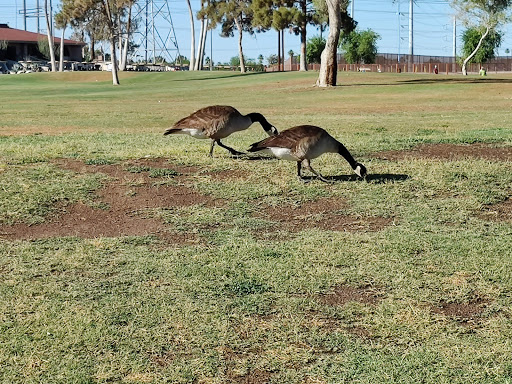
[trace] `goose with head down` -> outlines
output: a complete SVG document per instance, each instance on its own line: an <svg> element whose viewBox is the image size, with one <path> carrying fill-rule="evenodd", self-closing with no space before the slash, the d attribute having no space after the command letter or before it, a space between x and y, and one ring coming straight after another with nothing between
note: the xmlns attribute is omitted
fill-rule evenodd
<svg viewBox="0 0 512 384"><path fill-rule="evenodd" d="M250 113L246 115L242 115L238 110L230 106L215 105L200 109L188 116L178 121L170 128L165 131L163 135L176 134L187 134L195 138L202 139L211 139L211 143L209 155L211 158L215 144L228 150L231 154L235 156L244 154L227 146L220 141L235 132L246 130L255 122L259 122L269 136L278 134L277 129L267 121L265 117L259 113Z"/></svg>
<svg viewBox="0 0 512 384"><path fill-rule="evenodd" d="M318 172L311 167L311 160L316 158L325 153L338 153L346 160L357 175L362 178L366 177L367 171L364 165L356 161L344 145L330 135L323 129L319 127L310 125L300 125L286 130L275 136L267 138L259 142L252 144L248 151L251 152L263 151L272 155L280 159L288 160L297 162L297 175L300 180L304 181L301 170L303 166L313 173L321 180L325 182L330 182Z"/></svg>

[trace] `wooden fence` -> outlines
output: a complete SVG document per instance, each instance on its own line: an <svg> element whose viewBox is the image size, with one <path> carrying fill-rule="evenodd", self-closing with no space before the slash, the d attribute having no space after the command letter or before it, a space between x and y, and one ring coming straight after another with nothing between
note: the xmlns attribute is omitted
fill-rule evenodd
<svg viewBox="0 0 512 384"><path fill-rule="evenodd" d="M341 56L338 60L338 71L377 72L406 73L436 73L436 69L438 74L461 73L461 66L455 62L453 57L414 56L411 61L408 61L406 56L403 57L404 61L400 62L395 58L394 59L388 56L380 55L377 60L378 64L346 64ZM512 57L500 57L482 65L478 64L471 64L467 66L468 73L478 73L482 67L486 69L488 73L507 72L512 71ZM268 72L287 71L299 71L299 65L297 62L297 57L292 57L285 61L280 70L277 65L268 66L264 69ZM308 64L308 70L320 70L320 64Z"/></svg>

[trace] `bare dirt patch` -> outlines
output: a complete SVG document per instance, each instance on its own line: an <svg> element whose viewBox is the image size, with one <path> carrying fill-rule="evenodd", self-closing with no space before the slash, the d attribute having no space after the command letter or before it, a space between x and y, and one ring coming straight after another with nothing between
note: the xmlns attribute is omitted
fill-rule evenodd
<svg viewBox="0 0 512 384"><path fill-rule="evenodd" d="M239 376L237 377L231 374L227 374L228 378L227 383L236 384L266 384L270 383L272 372L256 369L243 376Z"/></svg>
<svg viewBox="0 0 512 384"><path fill-rule="evenodd" d="M325 304L333 306L343 306L350 302L359 302L357 303L376 305L382 298L383 294L373 287L369 286L360 287L356 287L345 285L337 285L332 292L319 295L318 300Z"/></svg>
<svg viewBox="0 0 512 384"><path fill-rule="evenodd" d="M147 210L153 208L163 208L189 206L197 204L212 206L218 205L219 202L199 193L191 187L181 184L189 176L198 170L193 167L174 167L162 159L142 159L114 165L88 165L80 161L67 159L61 159L55 162L59 167L79 173L104 173L110 178L103 188L97 191L95 202L99 207L93 207L82 202L66 205L61 203L56 214L52 216L44 223L30 226L25 224L5 225L0 226L0 237L11 240L22 239L36 239L67 236L75 236L83 238L133 236L154 234L170 242L180 244L196 241L195 236L181 233L175 233L164 226L161 220L148 215ZM164 183L165 177L151 177L150 169L171 169L176 171L176 183L168 184Z"/></svg>
<svg viewBox="0 0 512 384"><path fill-rule="evenodd" d="M445 302L445 301L440 302L437 306L432 306L432 312L446 316L464 325L471 323L480 319L488 303L488 301L482 299L479 299L466 303Z"/></svg>
<svg viewBox="0 0 512 384"><path fill-rule="evenodd" d="M512 199L509 198L505 201L501 203L488 206L481 212L480 216L482 219L496 221L512 221Z"/></svg>
<svg viewBox="0 0 512 384"><path fill-rule="evenodd" d="M378 217L356 217L348 215L344 215L337 212L345 206L345 202L337 198L324 198L314 201L309 201L296 206L294 205L288 205L276 207L270 206L264 208L259 211L256 216L267 220L280 222L288 230L292 232L299 232L306 229L315 228L323 230L356 232L354 231L378 231L388 226L392 220L388 218Z"/></svg>
<svg viewBox="0 0 512 384"><path fill-rule="evenodd" d="M488 144L478 143L459 145L453 144L428 144L420 145L410 150L398 151L386 151L374 153L372 156L380 159L395 161L413 158L422 158L441 159L454 160L468 158L475 158L496 161L512 161L512 146L504 147L500 147Z"/></svg>

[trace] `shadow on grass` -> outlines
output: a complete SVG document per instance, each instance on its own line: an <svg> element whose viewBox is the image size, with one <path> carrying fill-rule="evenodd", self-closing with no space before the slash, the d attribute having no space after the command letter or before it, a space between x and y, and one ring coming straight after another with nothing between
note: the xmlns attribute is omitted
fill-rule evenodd
<svg viewBox="0 0 512 384"><path fill-rule="evenodd" d="M512 78L483 78L479 77L463 78L444 78L440 77L435 79L431 78L419 79L413 79L399 80L395 82L377 83L365 83L343 84L338 84L337 87L347 87L370 86L394 86L411 85L415 84L419 85L436 84L481 84L483 83L512 84Z"/></svg>
<svg viewBox="0 0 512 384"><path fill-rule="evenodd" d="M253 155L245 154L243 155L238 157L238 159L242 160L253 161L260 161L279 160L274 157L258 155Z"/></svg>
<svg viewBox="0 0 512 384"><path fill-rule="evenodd" d="M233 72L220 72L218 75L214 76L210 76L202 78L194 78L178 79L174 80L178 82L183 81L189 82L194 81L201 81L219 79L223 79L235 77L240 77L258 75L262 75L269 74L266 72L250 72L242 73L235 71L231 71Z"/></svg>
<svg viewBox="0 0 512 384"><path fill-rule="evenodd" d="M380 184L394 182L404 181L410 178L410 175L400 174L368 174L364 180L356 175L350 175L328 176L324 176L324 178L331 182L345 182L362 181L366 180L366 182L376 184ZM317 180L317 176L303 176L303 180L307 182Z"/></svg>

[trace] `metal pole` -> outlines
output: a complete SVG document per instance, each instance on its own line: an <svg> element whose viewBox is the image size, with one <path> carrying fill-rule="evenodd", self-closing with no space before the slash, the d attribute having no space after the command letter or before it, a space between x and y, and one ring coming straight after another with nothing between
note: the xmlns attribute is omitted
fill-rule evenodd
<svg viewBox="0 0 512 384"><path fill-rule="evenodd" d="M152 24L152 28L153 44L153 64L156 64L156 43L155 38L156 40L155 33L155 24L154 15L155 17L154 10L154 1L152 0L151 3Z"/></svg>
<svg viewBox="0 0 512 384"><path fill-rule="evenodd" d="M400 2L402 1L398 0L398 63L400 63L400 56L401 38L401 21Z"/></svg>
<svg viewBox="0 0 512 384"><path fill-rule="evenodd" d="M148 13L149 7L149 0L146 0L146 9L145 32L145 64L149 63L148 62L148 21L149 17Z"/></svg>
<svg viewBox="0 0 512 384"><path fill-rule="evenodd" d="M26 0L23 0L23 14L24 28L25 32L27 29L27 15L26 4Z"/></svg>
<svg viewBox="0 0 512 384"><path fill-rule="evenodd" d="M414 54L413 43L413 0L410 0L409 7L409 55L411 55L411 61Z"/></svg>
<svg viewBox="0 0 512 384"><path fill-rule="evenodd" d="M453 72L456 72L457 69L456 64L457 51L456 42L456 35L457 31L456 24L456 18L454 15L453 22L453 69L452 67Z"/></svg>
<svg viewBox="0 0 512 384"><path fill-rule="evenodd" d="M453 52L454 60L456 57L456 37L457 32L456 21L456 17L454 17L453 22Z"/></svg>
<svg viewBox="0 0 512 384"><path fill-rule="evenodd" d="M37 23L36 21L37 28L37 32L39 35L40 29L40 21L39 0L37 0L36 3L36 17Z"/></svg>

